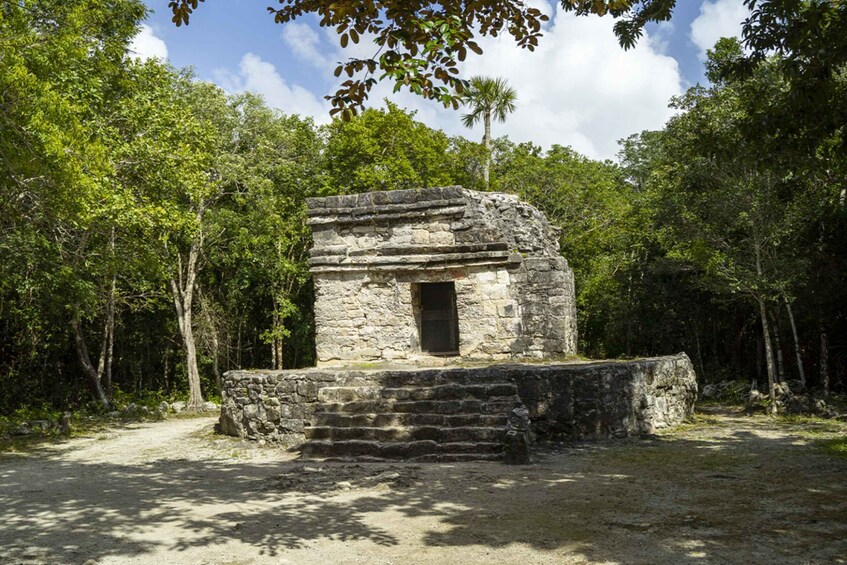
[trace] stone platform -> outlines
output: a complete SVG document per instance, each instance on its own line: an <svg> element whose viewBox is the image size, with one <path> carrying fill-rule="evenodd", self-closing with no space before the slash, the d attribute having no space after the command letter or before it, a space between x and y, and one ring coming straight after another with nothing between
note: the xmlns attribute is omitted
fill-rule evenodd
<svg viewBox="0 0 847 565"><path fill-rule="evenodd" d="M685 353L673 356L622 362L503 364L472 367L335 369L328 368L279 371L230 371L224 376L221 430L228 435L266 441L302 451L303 456L431 461L496 460L517 463L528 462L532 440L585 440L646 434L679 423L692 412L698 388L692 365Z"/></svg>

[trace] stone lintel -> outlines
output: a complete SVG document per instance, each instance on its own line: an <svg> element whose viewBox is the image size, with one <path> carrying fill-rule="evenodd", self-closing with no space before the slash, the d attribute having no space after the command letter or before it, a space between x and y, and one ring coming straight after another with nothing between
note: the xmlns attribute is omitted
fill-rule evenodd
<svg viewBox="0 0 847 565"><path fill-rule="evenodd" d="M346 245L337 245L322 247L315 247L310 250L310 257L343 256L390 256L413 255L429 255L504 251L508 249L508 244L504 242L485 242L476 244L444 245L384 245L370 248L352 249Z"/></svg>
<svg viewBox="0 0 847 565"><path fill-rule="evenodd" d="M329 213L318 215L314 215L307 220L308 225L354 224L391 221L441 217L461 217L465 214L466 206L464 201L460 201L460 204L434 207L428 205L417 209L398 208L393 211L379 211L374 208L366 209L362 208L360 213L352 214L350 210L339 209L334 213Z"/></svg>
<svg viewBox="0 0 847 565"><path fill-rule="evenodd" d="M345 216L358 216L376 214L387 214L433 208L440 208L454 206L461 206L467 204L464 199L459 198L457 199L446 199L428 201L362 206L357 206L348 208L342 207L322 208L308 209L307 215L311 217L340 215Z"/></svg>
<svg viewBox="0 0 847 565"><path fill-rule="evenodd" d="M337 266L354 266L365 267L388 266L394 267L412 265L431 265L445 263L474 264L480 262L522 262L520 254L512 254L506 250L500 251L485 251L466 253L454 253L384 256L350 256L336 255L313 257L308 260L308 266L313 267L330 265Z"/></svg>
<svg viewBox="0 0 847 565"><path fill-rule="evenodd" d="M373 192L358 194L311 198L305 199L309 210L340 208L345 209L396 204L410 204L418 202L427 202L445 200L464 199L465 191L461 186L446 186L429 188Z"/></svg>
<svg viewBox="0 0 847 565"><path fill-rule="evenodd" d="M401 261L383 264L375 264L371 262L348 264L330 264L310 266L310 272L314 274L345 272L389 272L418 271L451 270L460 269L468 267L497 266L508 268L513 268L521 264L523 258L518 254L511 254L505 257L489 259L481 258L475 261L464 260L447 260L436 257L427 262L414 263Z"/></svg>

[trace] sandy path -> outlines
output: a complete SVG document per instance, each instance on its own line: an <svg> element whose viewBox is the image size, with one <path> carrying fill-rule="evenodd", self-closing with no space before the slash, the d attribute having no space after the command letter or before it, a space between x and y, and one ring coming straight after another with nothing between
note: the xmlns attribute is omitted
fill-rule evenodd
<svg viewBox="0 0 847 565"><path fill-rule="evenodd" d="M85 563L251 564L268 563L637 563L666 564L737 563L847 563L847 460L826 455L811 443L808 426L723 413L704 424L648 440L623 441L543 451L534 465L515 467L485 463L451 465L304 463L275 448L261 448L211 434L212 418L178 420L133 426L40 449L29 454L0 456L0 563Z"/></svg>

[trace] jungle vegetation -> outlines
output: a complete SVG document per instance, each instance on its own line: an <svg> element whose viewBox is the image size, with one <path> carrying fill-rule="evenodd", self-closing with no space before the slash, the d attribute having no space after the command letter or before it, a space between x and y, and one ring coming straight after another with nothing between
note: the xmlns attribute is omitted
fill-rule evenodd
<svg viewBox="0 0 847 565"><path fill-rule="evenodd" d="M188 398L193 405L217 394L222 373L233 368L294 368L314 363L311 281L305 263L311 237L305 222L305 197L456 184L473 189L513 192L541 209L561 230L561 250L577 274L580 353L593 358L646 356L687 351L702 381L734 378L760 384L798 378L826 392L847 387L847 153L845 149L847 74L837 39L823 51L791 46L792 35L760 58L733 40L721 40L709 54L709 80L670 102L680 111L661 131L641 131L622 141L618 161L598 162L557 144L549 148L487 136L483 143L434 130L391 102L317 127L311 120L271 108L253 94L228 95L219 88L156 60L137 61L126 52L146 12L138 0L21 0L0 8L0 415L26 406L111 408L117 395ZM782 30L778 25L765 30L776 38Z"/></svg>

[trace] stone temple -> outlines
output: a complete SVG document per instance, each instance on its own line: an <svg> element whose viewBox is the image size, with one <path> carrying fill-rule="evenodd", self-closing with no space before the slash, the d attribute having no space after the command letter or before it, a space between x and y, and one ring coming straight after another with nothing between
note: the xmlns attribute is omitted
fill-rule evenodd
<svg viewBox="0 0 847 565"><path fill-rule="evenodd" d="M573 273L559 253L556 231L538 210L512 196L445 187L309 199L308 212L314 238L309 264L315 284L316 347L318 367L282 371L238 370L227 372L223 381L220 430L231 435L278 444L310 457L451 462L482 459L518 463L529 462L533 441L600 439L645 434L682 421L692 410L698 387L692 365L686 354L631 361L579 362L566 358L576 353L576 326Z"/></svg>
<svg viewBox="0 0 847 565"><path fill-rule="evenodd" d="M308 212L314 240L309 263L315 285L316 352L319 366L390 360L431 361L433 356L457 356L470 359L561 358L576 353L576 321L573 273L559 251L557 233L540 211L511 195L471 191L453 186L308 199Z"/></svg>

